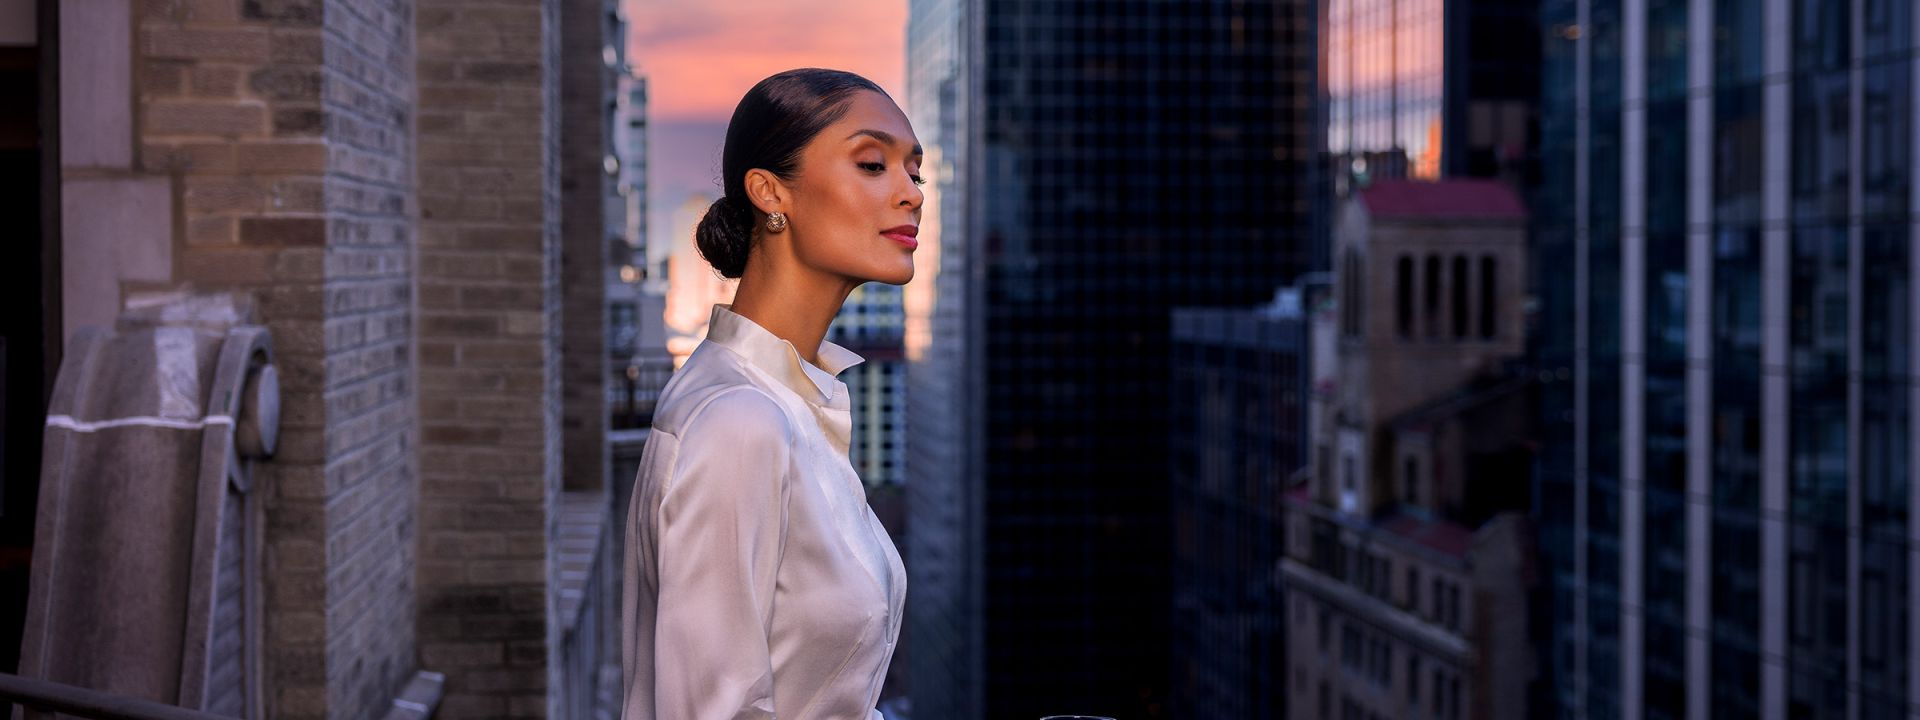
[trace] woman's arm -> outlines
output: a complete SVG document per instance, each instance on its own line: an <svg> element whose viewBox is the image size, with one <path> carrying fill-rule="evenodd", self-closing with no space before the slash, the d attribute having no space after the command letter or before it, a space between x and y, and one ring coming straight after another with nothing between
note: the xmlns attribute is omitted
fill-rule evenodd
<svg viewBox="0 0 1920 720"><path fill-rule="evenodd" d="M656 717L713 720L774 717L773 678L768 640L778 564L784 544L791 430L777 403L754 388L725 390L690 417L681 434L679 451L661 507L658 540L659 578L654 652Z"/></svg>

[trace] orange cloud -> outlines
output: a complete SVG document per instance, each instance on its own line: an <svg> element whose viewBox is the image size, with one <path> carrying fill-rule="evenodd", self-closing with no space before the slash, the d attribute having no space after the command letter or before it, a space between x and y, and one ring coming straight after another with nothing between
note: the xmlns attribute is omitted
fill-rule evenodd
<svg viewBox="0 0 1920 720"><path fill-rule="evenodd" d="M904 106L904 40L907 7L902 0L625 0L629 22L629 55L649 81L649 115L656 121L695 120L726 120L743 94L765 76L796 67L827 67L855 72L875 81Z"/></svg>

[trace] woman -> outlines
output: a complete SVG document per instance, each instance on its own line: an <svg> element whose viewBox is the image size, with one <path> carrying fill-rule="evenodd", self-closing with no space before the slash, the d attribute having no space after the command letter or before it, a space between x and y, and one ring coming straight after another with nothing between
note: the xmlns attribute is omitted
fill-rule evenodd
<svg viewBox="0 0 1920 720"><path fill-rule="evenodd" d="M723 150L723 197L711 206L695 232L699 251L723 276L740 279L732 305L714 305L705 340L665 386L657 405L629 510L623 607L625 719L879 718L874 708L899 632L906 579L896 549L865 501L864 490L847 457L851 423L846 385L835 376L863 358L822 338L851 290L869 280L903 285L913 276L912 254L921 207L920 148L903 112L874 83L847 72L802 68L771 76L748 91L732 115Z"/></svg>

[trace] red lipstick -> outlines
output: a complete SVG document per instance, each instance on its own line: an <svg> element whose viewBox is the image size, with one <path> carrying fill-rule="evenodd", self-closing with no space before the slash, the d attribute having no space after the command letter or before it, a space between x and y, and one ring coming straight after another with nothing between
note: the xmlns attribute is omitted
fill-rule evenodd
<svg viewBox="0 0 1920 720"><path fill-rule="evenodd" d="M917 248L917 225L902 225L882 231L881 234L899 243L909 249Z"/></svg>

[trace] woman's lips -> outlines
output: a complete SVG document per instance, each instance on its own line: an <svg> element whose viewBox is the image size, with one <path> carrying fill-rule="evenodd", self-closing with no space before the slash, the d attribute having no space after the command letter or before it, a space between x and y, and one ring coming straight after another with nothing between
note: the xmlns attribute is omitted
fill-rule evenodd
<svg viewBox="0 0 1920 720"><path fill-rule="evenodd" d="M902 225L882 231L881 234L889 238L911 250L917 248L917 226L907 225Z"/></svg>

